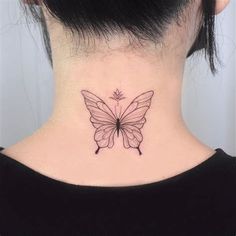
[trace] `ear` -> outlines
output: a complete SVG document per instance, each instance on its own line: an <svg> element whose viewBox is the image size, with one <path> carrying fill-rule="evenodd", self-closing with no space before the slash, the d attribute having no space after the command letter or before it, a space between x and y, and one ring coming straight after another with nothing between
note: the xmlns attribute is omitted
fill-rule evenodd
<svg viewBox="0 0 236 236"><path fill-rule="evenodd" d="M216 12L215 13L216 15L222 12L230 2L230 0L216 0Z"/></svg>

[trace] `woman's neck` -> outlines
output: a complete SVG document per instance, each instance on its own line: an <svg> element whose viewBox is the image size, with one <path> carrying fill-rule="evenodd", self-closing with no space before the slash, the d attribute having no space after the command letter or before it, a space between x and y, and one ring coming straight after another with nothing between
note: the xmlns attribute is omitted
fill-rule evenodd
<svg viewBox="0 0 236 236"><path fill-rule="evenodd" d="M93 155L95 150L99 145L94 138L97 128L92 125L91 118L95 114L91 114L86 103L85 98L81 92L83 90L88 91L103 101L114 113L119 109L120 115L138 95L152 90L154 94L150 100L149 108L143 118L147 119L140 131L143 137L143 141L139 143L144 153L153 153L154 150L161 149L162 143L179 142L179 135L183 133L188 133L182 117L181 106L182 80L184 64L180 59L176 58L163 59L159 61L153 56L143 56L125 53L114 53L109 55L96 55L80 60L68 63L59 63L54 66L56 89L55 104L53 112L45 126L58 133L55 143L61 142L60 146L66 149L70 147L79 148L81 152ZM123 145L121 136L118 140L116 132L114 145L111 149L105 148L99 152L100 156L105 154L113 155L118 152L129 155L131 153L135 155L138 153L122 147ZM111 98L116 90L122 93L125 98L119 101L119 107L117 107L117 101ZM104 122L100 120L101 125Z"/></svg>
<svg viewBox="0 0 236 236"><path fill-rule="evenodd" d="M213 154L213 150L202 143L188 131L183 120L181 110L181 96L182 80L184 63L176 58L170 58L166 61L159 61L150 57L140 57L120 53L102 57L96 56L83 60L71 63L54 64L56 91L54 110L48 121L32 135L22 141L12 149L5 152L35 169L57 179L58 176L66 182L105 185L125 185L136 182L141 182L159 179L174 173L178 170L184 170L193 166L193 163L198 163ZM115 113L117 101L110 98L117 89L123 94L124 99L118 100L123 112L136 97L143 93L147 95L138 101L143 107L148 106L147 112L143 114L140 110L132 119L142 114L146 121L142 127L140 119L132 122L129 127L122 120L123 130L136 126L135 130L140 132L144 139L139 140L139 148L143 154L140 156L137 148L130 138L129 148L125 148L123 136L120 126L119 138L117 134L117 123L112 120L108 126L115 128L114 143L111 148L102 147L96 155L95 152L102 144L96 140L95 135L98 131L91 119L92 113L88 110L89 102L93 101L98 102L101 109L105 110L101 100ZM95 98L88 93L82 94L84 90L94 94ZM94 114L98 117L105 118L100 114ZM86 105L87 94L89 98ZM97 106L92 102L91 106ZM107 125L107 119L103 124Z"/></svg>

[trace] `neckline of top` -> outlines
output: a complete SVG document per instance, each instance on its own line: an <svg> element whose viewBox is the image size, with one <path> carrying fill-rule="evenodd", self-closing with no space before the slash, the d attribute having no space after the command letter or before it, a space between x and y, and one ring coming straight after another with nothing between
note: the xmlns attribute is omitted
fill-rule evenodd
<svg viewBox="0 0 236 236"><path fill-rule="evenodd" d="M165 184L184 176L188 175L191 173L198 171L203 167L206 166L220 156L226 154L223 149L219 148L214 149L215 153L203 161L196 165L184 171L177 174L161 180L144 183L133 185L110 186L100 185L91 185L75 184L66 182L62 180L51 177L41 173L26 165L21 162L14 159L9 156L2 153L1 152L5 148L1 147L0 148L0 156L1 156L0 160L4 159L11 162L15 164L19 167L23 168L31 173L44 180L47 182L51 182L51 183L60 185L66 187L79 189L83 190L118 190L139 189L143 189Z"/></svg>

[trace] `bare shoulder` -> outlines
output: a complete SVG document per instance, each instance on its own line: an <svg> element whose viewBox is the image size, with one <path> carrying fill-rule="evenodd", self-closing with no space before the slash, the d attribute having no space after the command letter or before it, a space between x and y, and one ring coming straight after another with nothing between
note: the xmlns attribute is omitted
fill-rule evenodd
<svg viewBox="0 0 236 236"><path fill-rule="evenodd" d="M30 166L35 165L37 166L38 162L40 162L40 158L39 160L37 160L39 155L37 153L38 150L40 150L39 145L34 145L36 144L32 142L32 140L31 136L29 136L24 139L16 143L1 150L1 153L10 158L17 161Z"/></svg>

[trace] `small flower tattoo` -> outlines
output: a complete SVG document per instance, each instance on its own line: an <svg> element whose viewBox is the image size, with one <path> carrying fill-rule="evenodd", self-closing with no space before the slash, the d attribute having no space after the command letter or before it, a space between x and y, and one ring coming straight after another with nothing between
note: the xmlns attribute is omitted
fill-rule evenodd
<svg viewBox="0 0 236 236"><path fill-rule="evenodd" d="M113 92L113 96L112 97L108 97L118 102L121 100L125 99L125 98L122 93L122 92L117 89L115 89L117 90Z"/></svg>

